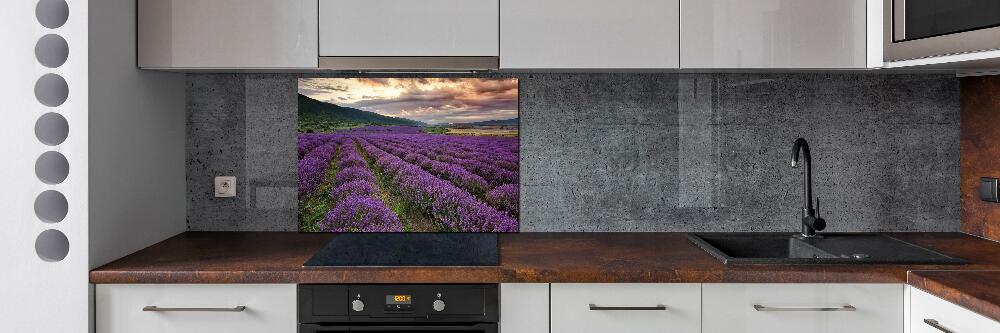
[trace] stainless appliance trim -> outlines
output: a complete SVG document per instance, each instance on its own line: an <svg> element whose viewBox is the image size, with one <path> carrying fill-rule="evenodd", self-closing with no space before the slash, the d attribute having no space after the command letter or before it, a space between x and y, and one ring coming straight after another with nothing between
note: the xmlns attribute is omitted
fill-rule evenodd
<svg viewBox="0 0 1000 333"><path fill-rule="evenodd" d="M411 326L389 325L363 326L327 326L315 324L300 324L300 328L299 333L347 332L361 332L365 331L386 332L415 332L428 331L432 332L449 331L472 332L494 333L498 332L498 328L497 324L479 323L467 326L461 325L449 325L445 326L433 325Z"/></svg>
<svg viewBox="0 0 1000 333"><path fill-rule="evenodd" d="M462 56L458 57L442 56L398 57L381 57L377 56L363 57L338 56L332 57L319 57L319 69L331 70L360 71L461 71L474 71L479 70L483 71L499 69L499 57L491 56Z"/></svg>
<svg viewBox="0 0 1000 333"><path fill-rule="evenodd" d="M900 61L993 50L1000 49L1000 27L987 28L912 40L905 40L905 19L902 12L905 8L905 0L883 0L883 27L884 61Z"/></svg>
<svg viewBox="0 0 1000 333"><path fill-rule="evenodd" d="M600 306L593 304L589 304L589 309L593 311L626 311L633 310L631 311L639 310L637 311L656 310L667 310L667 307L665 305L645 306Z"/></svg>
<svg viewBox="0 0 1000 333"><path fill-rule="evenodd" d="M753 306L756 311L772 311L779 312L802 311L816 312L833 311L856 311L856 307L850 305L846 305L838 307L772 307L756 304Z"/></svg>
<svg viewBox="0 0 1000 333"><path fill-rule="evenodd" d="M242 312L246 310L247 306L237 306L230 308L201 308L187 307L169 308L154 306L146 306L142 308L142 311L151 312Z"/></svg>
<svg viewBox="0 0 1000 333"><path fill-rule="evenodd" d="M924 319L923 322L928 325L942 332L949 333L954 333L954 331L952 331L940 325L940 324L937 320L931 319Z"/></svg>

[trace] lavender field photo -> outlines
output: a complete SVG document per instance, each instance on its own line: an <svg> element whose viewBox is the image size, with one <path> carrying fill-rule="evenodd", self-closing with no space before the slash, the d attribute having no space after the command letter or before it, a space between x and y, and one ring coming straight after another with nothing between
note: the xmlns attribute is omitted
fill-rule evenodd
<svg viewBox="0 0 1000 333"><path fill-rule="evenodd" d="M518 79L440 78L305 78L299 80L298 165L299 229L308 232L517 232L519 227L518 212L519 192Z"/></svg>

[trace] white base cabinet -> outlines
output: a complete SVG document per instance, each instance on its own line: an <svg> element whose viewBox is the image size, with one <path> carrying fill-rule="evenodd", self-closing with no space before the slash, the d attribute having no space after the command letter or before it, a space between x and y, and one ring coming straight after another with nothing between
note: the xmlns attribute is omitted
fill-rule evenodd
<svg viewBox="0 0 1000 333"><path fill-rule="evenodd" d="M171 333L175 332L196 333L236 332L243 333L297 333L296 309L297 305L296 284L272 284L266 285L244 284L102 284L96 286L96 333ZM241 311L218 311L222 309L232 309L240 306L246 307ZM154 306L163 311L143 311L148 306Z"/></svg>
<svg viewBox="0 0 1000 333"><path fill-rule="evenodd" d="M908 325L910 329L909 333L939 333L943 332L966 333L995 333L1000 332L1000 322L995 321L913 287L908 287L910 312Z"/></svg>
<svg viewBox="0 0 1000 333"><path fill-rule="evenodd" d="M549 333L549 283L505 283L500 285L500 331L516 333Z"/></svg>
<svg viewBox="0 0 1000 333"><path fill-rule="evenodd" d="M601 333L616 332L642 333L648 332L696 333L701 331L701 284L629 284L551 284L551 332Z"/></svg>
<svg viewBox="0 0 1000 333"><path fill-rule="evenodd" d="M800 332L827 333L850 332L903 332L904 294L904 285L900 284L703 284L703 332L708 333L765 333Z"/></svg>

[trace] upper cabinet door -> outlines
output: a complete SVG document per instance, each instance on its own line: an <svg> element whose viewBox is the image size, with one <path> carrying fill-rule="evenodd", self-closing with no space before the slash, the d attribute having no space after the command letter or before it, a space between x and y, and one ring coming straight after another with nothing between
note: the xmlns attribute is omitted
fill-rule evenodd
<svg viewBox="0 0 1000 333"><path fill-rule="evenodd" d="M138 0L138 51L139 67L148 68L184 69L213 68L316 68L318 63L317 40L317 0Z"/></svg>
<svg viewBox="0 0 1000 333"><path fill-rule="evenodd" d="M499 0L320 0L320 56L328 57L497 57L499 53Z"/></svg>
<svg viewBox="0 0 1000 333"><path fill-rule="evenodd" d="M681 68L868 68L866 54L867 31L866 0L681 0Z"/></svg>
<svg viewBox="0 0 1000 333"><path fill-rule="evenodd" d="M500 62L501 68L518 69L653 69L678 67L679 23L679 0L503 0L501 8L501 53Z"/></svg>

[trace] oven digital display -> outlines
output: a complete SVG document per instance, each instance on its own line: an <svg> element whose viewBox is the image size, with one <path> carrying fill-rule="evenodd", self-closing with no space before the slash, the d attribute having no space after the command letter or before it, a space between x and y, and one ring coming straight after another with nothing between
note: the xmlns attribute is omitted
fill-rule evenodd
<svg viewBox="0 0 1000 333"><path fill-rule="evenodd" d="M412 299L411 295L386 295L386 305L408 305L412 304Z"/></svg>

